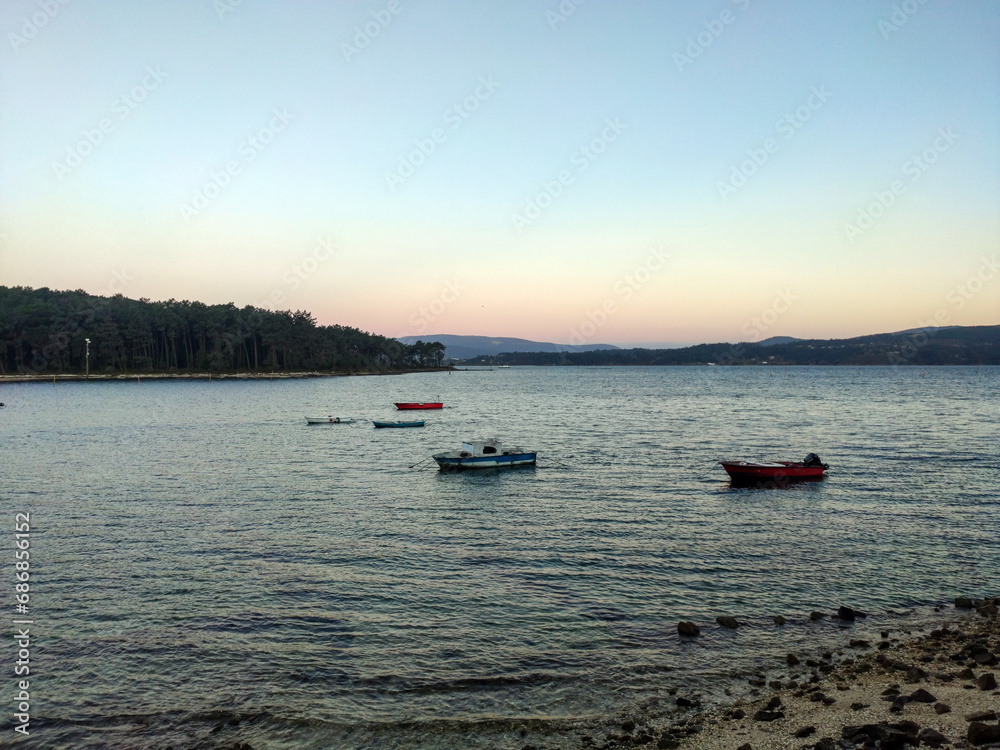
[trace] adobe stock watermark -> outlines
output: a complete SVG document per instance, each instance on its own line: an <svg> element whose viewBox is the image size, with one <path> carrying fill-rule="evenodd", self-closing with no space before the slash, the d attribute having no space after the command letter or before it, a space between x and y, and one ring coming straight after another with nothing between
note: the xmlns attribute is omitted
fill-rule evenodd
<svg viewBox="0 0 1000 750"><path fill-rule="evenodd" d="M128 273L128 268L124 266L119 270L112 271L111 277L108 281L105 287L98 291L98 295L103 297L107 296L109 297L124 293L131 281L134 281L134 276Z"/></svg>
<svg viewBox="0 0 1000 750"><path fill-rule="evenodd" d="M616 117L606 119L605 126L599 135L593 138L588 144L581 146L571 154L569 161L577 170L562 170L551 180L542 181L542 190L535 195L525 199L522 211L512 213L510 218L512 225L520 234L535 221L562 195L565 189L574 182L576 175L583 173L602 155L606 152L611 143L615 142L627 126Z"/></svg>
<svg viewBox="0 0 1000 750"><path fill-rule="evenodd" d="M421 334L425 332L432 323L442 316L449 306L456 302L466 287L456 278L445 282L438 295L425 306L420 306L417 311L410 315L408 322L413 328L413 334L404 334L401 336Z"/></svg>
<svg viewBox="0 0 1000 750"><path fill-rule="evenodd" d="M725 365L732 365L745 354L745 344L756 343L758 338L775 324L781 316L787 312L798 298L790 289L777 291L771 305L763 310L759 316L753 316L741 326L741 333L748 337L749 341L737 343L721 356L716 364Z"/></svg>
<svg viewBox="0 0 1000 750"><path fill-rule="evenodd" d="M599 307L588 310L585 314L586 319L577 326L570 328L568 343L574 346L585 344L615 315L620 311L622 304L630 299L662 269L671 258L671 254L660 247L654 247L650 251L644 261L631 272L616 281L613 287L613 294L608 296Z"/></svg>
<svg viewBox="0 0 1000 750"><path fill-rule="evenodd" d="M71 0L38 0L38 9L29 16L22 18L22 24L18 29L20 33L9 32L8 39L14 52L38 36L41 30L49 24Z"/></svg>
<svg viewBox="0 0 1000 750"><path fill-rule="evenodd" d="M792 293L791 289L784 289L777 292L771 305L762 311L760 315L752 317L741 327L741 333L748 337L748 342L755 342L775 324L779 318L789 310L798 297Z"/></svg>
<svg viewBox="0 0 1000 750"><path fill-rule="evenodd" d="M704 22L704 30L693 36L689 36L683 53L675 52L673 56L673 60L679 72L682 72L704 53L724 32L726 28L737 20L737 16L732 10L727 8L720 12L717 17ZM745 10L749 7L751 0L731 0L741 10Z"/></svg>
<svg viewBox="0 0 1000 750"><path fill-rule="evenodd" d="M874 200L858 211L856 222L843 224L847 239L853 244L870 229L907 190L908 184L900 179L892 181L885 190L878 190L873 193ZM958 135L950 128L939 128L933 142L919 154L913 154L901 167L902 174L909 178L909 185L918 182L939 158L951 148L958 139Z"/></svg>
<svg viewBox="0 0 1000 750"><path fill-rule="evenodd" d="M352 39L353 44L341 42L340 48L345 59L348 63L365 48L388 27L395 17L399 15L403 9L400 0L390 0L383 9L371 12L371 20L367 21L362 27L355 27L355 33Z"/></svg>
<svg viewBox="0 0 1000 750"><path fill-rule="evenodd" d="M981 257L981 266L962 283L956 285L946 295L945 300L954 312L964 308L966 304L981 292L1000 272L1000 261L995 253L989 258ZM920 323L916 331L906 343L902 345L899 353L892 352L887 356L891 365L908 364L922 348L928 345L941 328L948 327L951 323L951 311L943 306L937 309L932 317Z"/></svg>
<svg viewBox="0 0 1000 750"><path fill-rule="evenodd" d="M179 203L178 208L182 217L189 222L207 208L242 172L244 167L252 162L274 139L277 133L282 132L296 117L284 109L272 108L272 117L267 125L241 142L237 150L245 159L241 160L228 160L222 169L210 171L208 181L193 192L190 203Z"/></svg>
<svg viewBox="0 0 1000 750"><path fill-rule="evenodd" d="M68 147L62 161L53 161L52 166L55 175L61 183L71 172L77 168L104 143L106 137L115 131L117 124L129 118L132 113L152 92L156 90L167 77L167 73L158 67L146 67L146 73L140 82L129 91L118 96L111 102L110 109L114 117L103 117L91 128L86 128L83 132L83 137L73 146Z"/></svg>
<svg viewBox="0 0 1000 750"><path fill-rule="evenodd" d="M339 245L333 241L331 237L327 236L318 240L310 252L300 261L289 267L282 275L282 282L283 286L275 287L267 297L255 306L276 311L286 304L286 287L289 292L296 291L302 284L306 280L316 272L320 266L332 257L334 253L340 250Z"/></svg>
<svg viewBox="0 0 1000 750"><path fill-rule="evenodd" d="M883 40L888 41L890 35L899 31L922 6L926 4L927 0L904 0L904 2L893 5L893 12L889 15L888 19L880 19L878 23L878 28L882 36Z"/></svg>
<svg viewBox="0 0 1000 750"><path fill-rule="evenodd" d="M220 21L224 21L227 15L234 12L245 0L214 0L213 7Z"/></svg>
<svg viewBox="0 0 1000 750"><path fill-rule="evenodd" d="M559 25L567 22L570 17L574 15L579 7L587 2L587 0L561 0L555 10L550 9L546 11L546 19L551 29L555 31Z"/></svg>
<svg viewBox="0 0 1000 750"><path fill-rule="evenodd" d="M803 103L790 112L786 112L775 124L775 131L782 138L767 137L759 147L746 150L748 158L733 167L728 180L717 182L717 189L721 198L726 200L746 184L750 178L780 150L783 143L792 139L797 133L833 95L824 85L812 87L810 94Z"/></svg>
<svg viewBox="0 0 1000 750"><path fill-rule="evenodd" d="M457 130L491 97L501 84L494 80L492 75L478 77L478 84L471 94L447 108L442 116L444 123L448 128L435 127L426 138L414 139L414 149L400 159L396 169L385 173L385 180L391 192L415 173L438 148L448 140L450 134Z"/></svg>
<svg viewBox="0 0 1000 750"><path fill-rule="evenodd" d="M967 302L980 293L987 283L991 281L1000 271L1000 263L995 253L991 258L981 257L981 267L963 283L955 286L947 295L946 299L956 311L961 310Z"/></svg>

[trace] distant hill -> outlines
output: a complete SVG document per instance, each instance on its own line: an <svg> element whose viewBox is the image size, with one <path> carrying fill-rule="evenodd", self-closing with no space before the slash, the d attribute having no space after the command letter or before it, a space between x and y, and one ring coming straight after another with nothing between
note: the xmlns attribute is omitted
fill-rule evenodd
<svg viewBox="0 0 1000 750"><path fill-rule="evenodd" d="M794 337L784 336L774 336L758 342L760 346L770 346L780 344L787 344L802 340Z"/></svg>
<svg viewBox="0 0 1000 750"><path fill-rule="evenodd" d="M988 326L931 328L842 339L795 339L782 343L779 337L762 342L704 344L676 349L622 349L563 353L503 353L494 356L494 364L519 365L646 366L669 365L898 365L932 366L937 365L1000 365L1000 326Z"/></svg>
<svg viewBox="0 0 1000 750"><path fill-rule="evenodd" d="M426 343L439 342L447 348L447 356L453 359L468 359L482 356L495 355L503 352L548 353L571 352L583 352L601 350L616 350L620 347L607 344L580 345L576 346L506 337L493 337L466 335L428 334L420 336L405 336L398 339L402 343L412 345L419 341Z"/></svg>

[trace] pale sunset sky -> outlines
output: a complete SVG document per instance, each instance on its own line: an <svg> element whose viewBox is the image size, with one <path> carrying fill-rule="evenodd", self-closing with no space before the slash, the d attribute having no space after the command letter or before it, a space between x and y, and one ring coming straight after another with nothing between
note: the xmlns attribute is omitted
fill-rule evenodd
<svg viewBox="0 0 1000 750"><path fill-rule="evenodd" d="M674 2L399 0L168 0L5 0L0 10L0 284L311 311L321 324L343 324L390 336L440 333L509 336L564 343L660 344L759 340L768 336L845 337L937 324L1000 324L1000 3L986 0L827 1L697 0Z"/></svg>

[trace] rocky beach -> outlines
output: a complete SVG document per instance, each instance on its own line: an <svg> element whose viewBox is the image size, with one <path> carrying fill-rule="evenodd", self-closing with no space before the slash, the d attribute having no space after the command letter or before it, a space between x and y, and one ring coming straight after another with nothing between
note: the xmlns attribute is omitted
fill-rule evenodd
<svg viewBox="0 0 1000 750"><path fill-rule="evenodd" d="M698 696L677 695L678 717L668 728L655 730L633 722L623 722L624 734L592 747L703 750L782 750L790 748L891 750L912 747L949 748L1000 748L1000 693L997 682L1000 629L996 598L975 600L959 597L953 607L940 607L940 624L926 633L881 631L882 641L852 640L848 649L818 653L816 658L789 653L786 658L785 679L766 680L763 674L747 678L761 695L753 700L740 700L712 711L701 711ZM835 616L848 622L865 615L842 606ZM681 637L697 637L698 625L679 623ZM724 627L739 627L732 618L719 617L718 623Z"/></svg>

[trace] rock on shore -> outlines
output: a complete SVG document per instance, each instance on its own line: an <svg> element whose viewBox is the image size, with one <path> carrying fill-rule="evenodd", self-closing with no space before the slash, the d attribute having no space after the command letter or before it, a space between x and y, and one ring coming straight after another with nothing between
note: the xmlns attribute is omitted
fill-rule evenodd
<svg viewBox="0 0 1000 750"><path fill-rule="evenodd" d="M874 651L866 641L852 642L851 653L837 655L812 669L806 659L802 674L788 683L770 682L773 693L753 702L736 701L731 707L707 714L688 714L669 727L646 732L605 747L659 750L678 748L693 750L785 750L791 748L888 750L915 747L948 748L1000 748L1000 691L996 690L1000 649L1000 619L997 614L998 599L958 599L957 608L941 615L951 621L921 637L896 645L884 640ZM799 659L789 654L788 665L795 665Z"/></svg>

